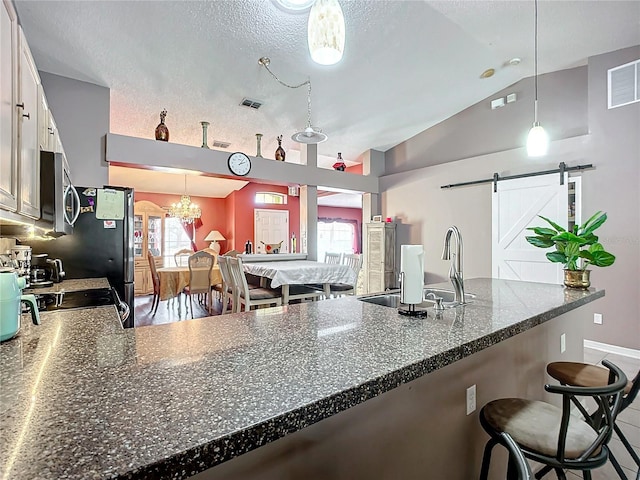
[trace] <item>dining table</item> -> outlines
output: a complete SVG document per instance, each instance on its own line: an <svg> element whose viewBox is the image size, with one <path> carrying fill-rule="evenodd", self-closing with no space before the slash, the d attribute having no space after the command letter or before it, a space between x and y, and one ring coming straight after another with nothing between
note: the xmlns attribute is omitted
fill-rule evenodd
<svg viewBox="0 0 640 480"><path fill-rule="evenodd" d="M353 285L356 281L356 273L350 266L341 264L335 264L306 260L288 260L290 261L251 262L243 263L243 270L247 273L270 279L272 288L282 287L282 303L286 305L289 301L289 285L315 285L322 284L324 293L328 299L330 292L330 285L339 283Z"/></svg>
<svg viewBox="0 0 640 480"><path fill-rule="evenodd" d="M173 267L163 267L157 269L160 281L160 300L166 300L178 296L189 283L190 279L190 271L188 266L175 266ZM211 272L211 285L222 284L222 276L218 265L214 265ZM205 270L209 267L195 267L194 270Z"/></svg>

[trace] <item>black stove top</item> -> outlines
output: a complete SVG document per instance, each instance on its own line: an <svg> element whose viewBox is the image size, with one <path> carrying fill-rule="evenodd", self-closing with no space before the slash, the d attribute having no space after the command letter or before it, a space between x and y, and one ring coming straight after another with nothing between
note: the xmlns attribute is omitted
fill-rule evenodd
<svg viewBox="0 0 640 480"><path fill-rule="evenodd" d="M39 311L49 311L63 309L84 308L116 304L111 288L102 288L100 289L94 289L68 292L35 294Z"/></svg>

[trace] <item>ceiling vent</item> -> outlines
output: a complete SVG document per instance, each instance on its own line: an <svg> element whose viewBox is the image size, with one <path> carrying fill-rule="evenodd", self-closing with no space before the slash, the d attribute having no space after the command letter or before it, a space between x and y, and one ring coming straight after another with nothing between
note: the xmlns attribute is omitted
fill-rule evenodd
<svg viewBox="0 0 640 480"><path fill-rule="evenodd" d="M608 70L608 107L609 109L640 101L640 60L638 60Z"/></svg>
<svg viewBox="0 0 640 480"><path fill-rule="evenodd" d="M255 109L259 109L262 105L262 102L255 100L247 98L244 98L241 103L240 105Z"/></svg>
<svg viewBox="0 0 640 480"><path fill-rule="evenodd" d="M213 145L214 148L220 148L225 149L229 148L230 144L229 142L225 142L216 140L214 140Z"/></svg>

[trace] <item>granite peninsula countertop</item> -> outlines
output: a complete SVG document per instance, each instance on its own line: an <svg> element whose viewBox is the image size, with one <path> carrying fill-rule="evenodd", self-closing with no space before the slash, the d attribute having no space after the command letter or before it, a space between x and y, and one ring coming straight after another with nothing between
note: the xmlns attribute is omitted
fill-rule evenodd
<svg viewBox="0 0 640 480"><path fill-rule="evenodd" d="M49 287L33 288L25 289L24 294L40 294L55 293L76 291L106 288L110 288L110 285L106 277L102 277L98 278L66 279L59 283L55 283Z"/></svg>
<svg viewBox="0 0 640 480"><path fill-rule="evenodd" d="M40 327L24 323L17 338L0 344L1 385L0 398L0 476L5 479L185 478L321 420L604 296L604 290L568 290L562 286L487 279L466 280L466 290L477 295L471 305L447 310L437 317L411 318L397 314L396 310L348 297L133 329L121 329L114 307L43 313Z"/></svg>

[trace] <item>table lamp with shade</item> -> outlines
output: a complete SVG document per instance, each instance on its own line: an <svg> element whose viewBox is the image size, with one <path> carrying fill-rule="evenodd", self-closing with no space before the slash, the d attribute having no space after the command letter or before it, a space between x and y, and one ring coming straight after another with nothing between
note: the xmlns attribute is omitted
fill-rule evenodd
<svg viewBox="0 0 640 480"><path fill-rule="evenodd" d="M210 241L210 247L215 253L219 255L220 251L220 244L217 242L222 240L222 241L226 240L224 236L217 230L211 230L204 240L206 241Z"/></svg>

